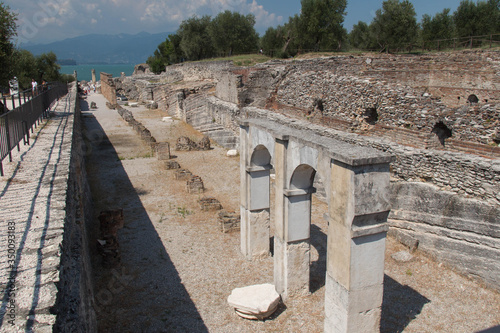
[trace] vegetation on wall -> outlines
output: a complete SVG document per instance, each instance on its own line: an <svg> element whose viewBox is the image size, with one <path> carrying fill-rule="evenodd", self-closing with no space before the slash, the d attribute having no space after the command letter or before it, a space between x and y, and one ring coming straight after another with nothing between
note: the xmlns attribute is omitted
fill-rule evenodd
<svg viewBox="0 0 500 333"><path fill-rule="evenodd" d="M260 39L254 29L255 17L228 11L222 12L213 19L208 16L198 17L194 16L182 22L175 35L170 35L147 61L154 73L160 73L168 65L188 60L197 60L215 57L258 52L259 49L266 55L276 57L289 57L304 52L355 50L355 49L391 52L403 50L410 50L417 45L428 48L456 46L458 37L484 36L489 35L489 42L500 37L500 0L462 0L454 14L447 8L433 16L424 14L419 24L412 1L406 0L386 0L376 12L372 22L358 22L349 34L343 25L348 0L301 0L301 13L290 17L285 24L274 27L269 27ZM475 42L476 47L482 42Z"/></svg>

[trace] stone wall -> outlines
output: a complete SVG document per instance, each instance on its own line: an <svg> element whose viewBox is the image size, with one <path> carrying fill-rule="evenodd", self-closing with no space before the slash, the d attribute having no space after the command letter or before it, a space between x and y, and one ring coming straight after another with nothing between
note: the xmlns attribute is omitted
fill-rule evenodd
<svg viewBox="0 0 500 333"><path fill-rule="evenodd" d="M196 62L182 63L165 67L166 71L159 76L166 78L171 82L184 81L192 81L215 80L219 74L228 70L232 65L232 61L213 61L209 62Z"/></svg>
<svg viewBox="0 0 500 333"><path fill-rule="evenodd" d="M237 135L237 118L265 118L269 121L307 127L319 134L357 145L375 148L396 156L391 164L392 187L395 194L392 200L393 210L390 216L392 232L403 240L411 239L420 243L420 248L462 272L479 277L491 286L500 289L500 264L490 260L480 269L476 267L486 254L494 258L499 256L498 214L500 205L500 149L498 145L500 122L500 56L498 52L466 51L449 54L443 53L420 56L367 55L334 57L310 60L275 60L248 68L229 67L225 72L216 63L212 74L207 73L211 67L205 63L198 71L192 68L198 64L172 67L168 75L176 79L206 79L216 84L215 94L211 89L176 88L176 84L156 87L165 102L168 112L174 116L194 124L210 119ZM476 94L479 100L477 104L467 102L468 94Z"/></svg>
<svg viewBox="0 0 500 333"><path fill-rule="evenodd" d="M90 190L85 169L85 159L78 96L74 90L75 99L70 104L75 107L72 144L68 151L71 155L69 175L67 184L64 226L64 233L61 251L59 270L59 279L56 305L52 310L56 315L56 321L53 327L53 332L97 332L97 325L95 313L93 306L94 300L90 254L89 231L94 220Z"/></svg>
<svg viewBox="0 0 500 333"><path fill-rule="evenodd" d="M116 88L111 74L100 72L101 84L101 94L113 105L117 104Z"/></svg>
<svg viewBox="0 0 500 333"><path fill-rule="evenodd" d="M391 208L389 219L392 234L408 245L417 241L420 248L439 260L465 274L478 277L491 287L500 290L500 263L492 258L500 257L500 219L500 160L464 154L420 149L400 145L384 138L377 138L339 131L302 120L292 119L283 115L252 107L242 109L242 113L250 118L263 118L273 122L282 123L298 129L306 127L321 135L360 146L370 147L390 153L395 157L391 165L391 187L392 191Z"/></svg>

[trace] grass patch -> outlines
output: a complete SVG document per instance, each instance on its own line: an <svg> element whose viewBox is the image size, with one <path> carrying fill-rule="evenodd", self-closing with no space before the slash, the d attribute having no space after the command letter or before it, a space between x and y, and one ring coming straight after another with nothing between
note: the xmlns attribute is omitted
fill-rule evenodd
<svg viewBox="0 0 500 333"><path fill-rule="evenodd" d="M244 67L257 65L256 64L265 62L273 58L264 55L258 54L248 54L244 55L239 55L228 57L213 58L209 59L200 60L199 62L220 61L232 61L234 65L239 66L244 66Z"/></svg>

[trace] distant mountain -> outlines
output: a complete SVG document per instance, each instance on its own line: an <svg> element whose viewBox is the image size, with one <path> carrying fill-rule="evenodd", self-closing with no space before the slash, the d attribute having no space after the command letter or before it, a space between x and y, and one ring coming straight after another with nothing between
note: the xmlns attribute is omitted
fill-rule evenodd
<svg viewBox="0 0 500 333"><path fill-rule="evenodd" d="M36 55L52 51L56 54L58 59L70 59L74 60L79 64L133 64L144 63L150 55L152 55L158 45L166 39L169 32L153 34L142 32L135 35L125 34L111 35L93 34L81 36L47 44L30 44L20 45L20 48L25 49Z"/></svg>

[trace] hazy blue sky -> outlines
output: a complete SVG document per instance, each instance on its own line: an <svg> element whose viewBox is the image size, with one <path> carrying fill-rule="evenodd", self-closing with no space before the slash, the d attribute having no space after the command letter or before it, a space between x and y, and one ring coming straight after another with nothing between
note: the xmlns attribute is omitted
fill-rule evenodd
<svg viewBox="0 0 500 333"><path fill-rule="evenodd" d="M13 10L18 13L18 40L24 42L43 43L93 33L107 34L128 33L134 34L143 31L154 33L159 32L174 32L178 27L181 21L194 15L216 15L223 10L237 11L243 14L253 13L256 18L256 30L262 35L268 27L273 26L287 22L289 17L300 12L300 0L45 0L41 1L29 0L2 0ZM359 20L370 23L377 9L381 8L383 0L348 0L347 12L344 25L349 31ZM450 8L452 12L458 7L460 0L412 0L419 21L424 13L432 15L446 8Z"/></svg>

